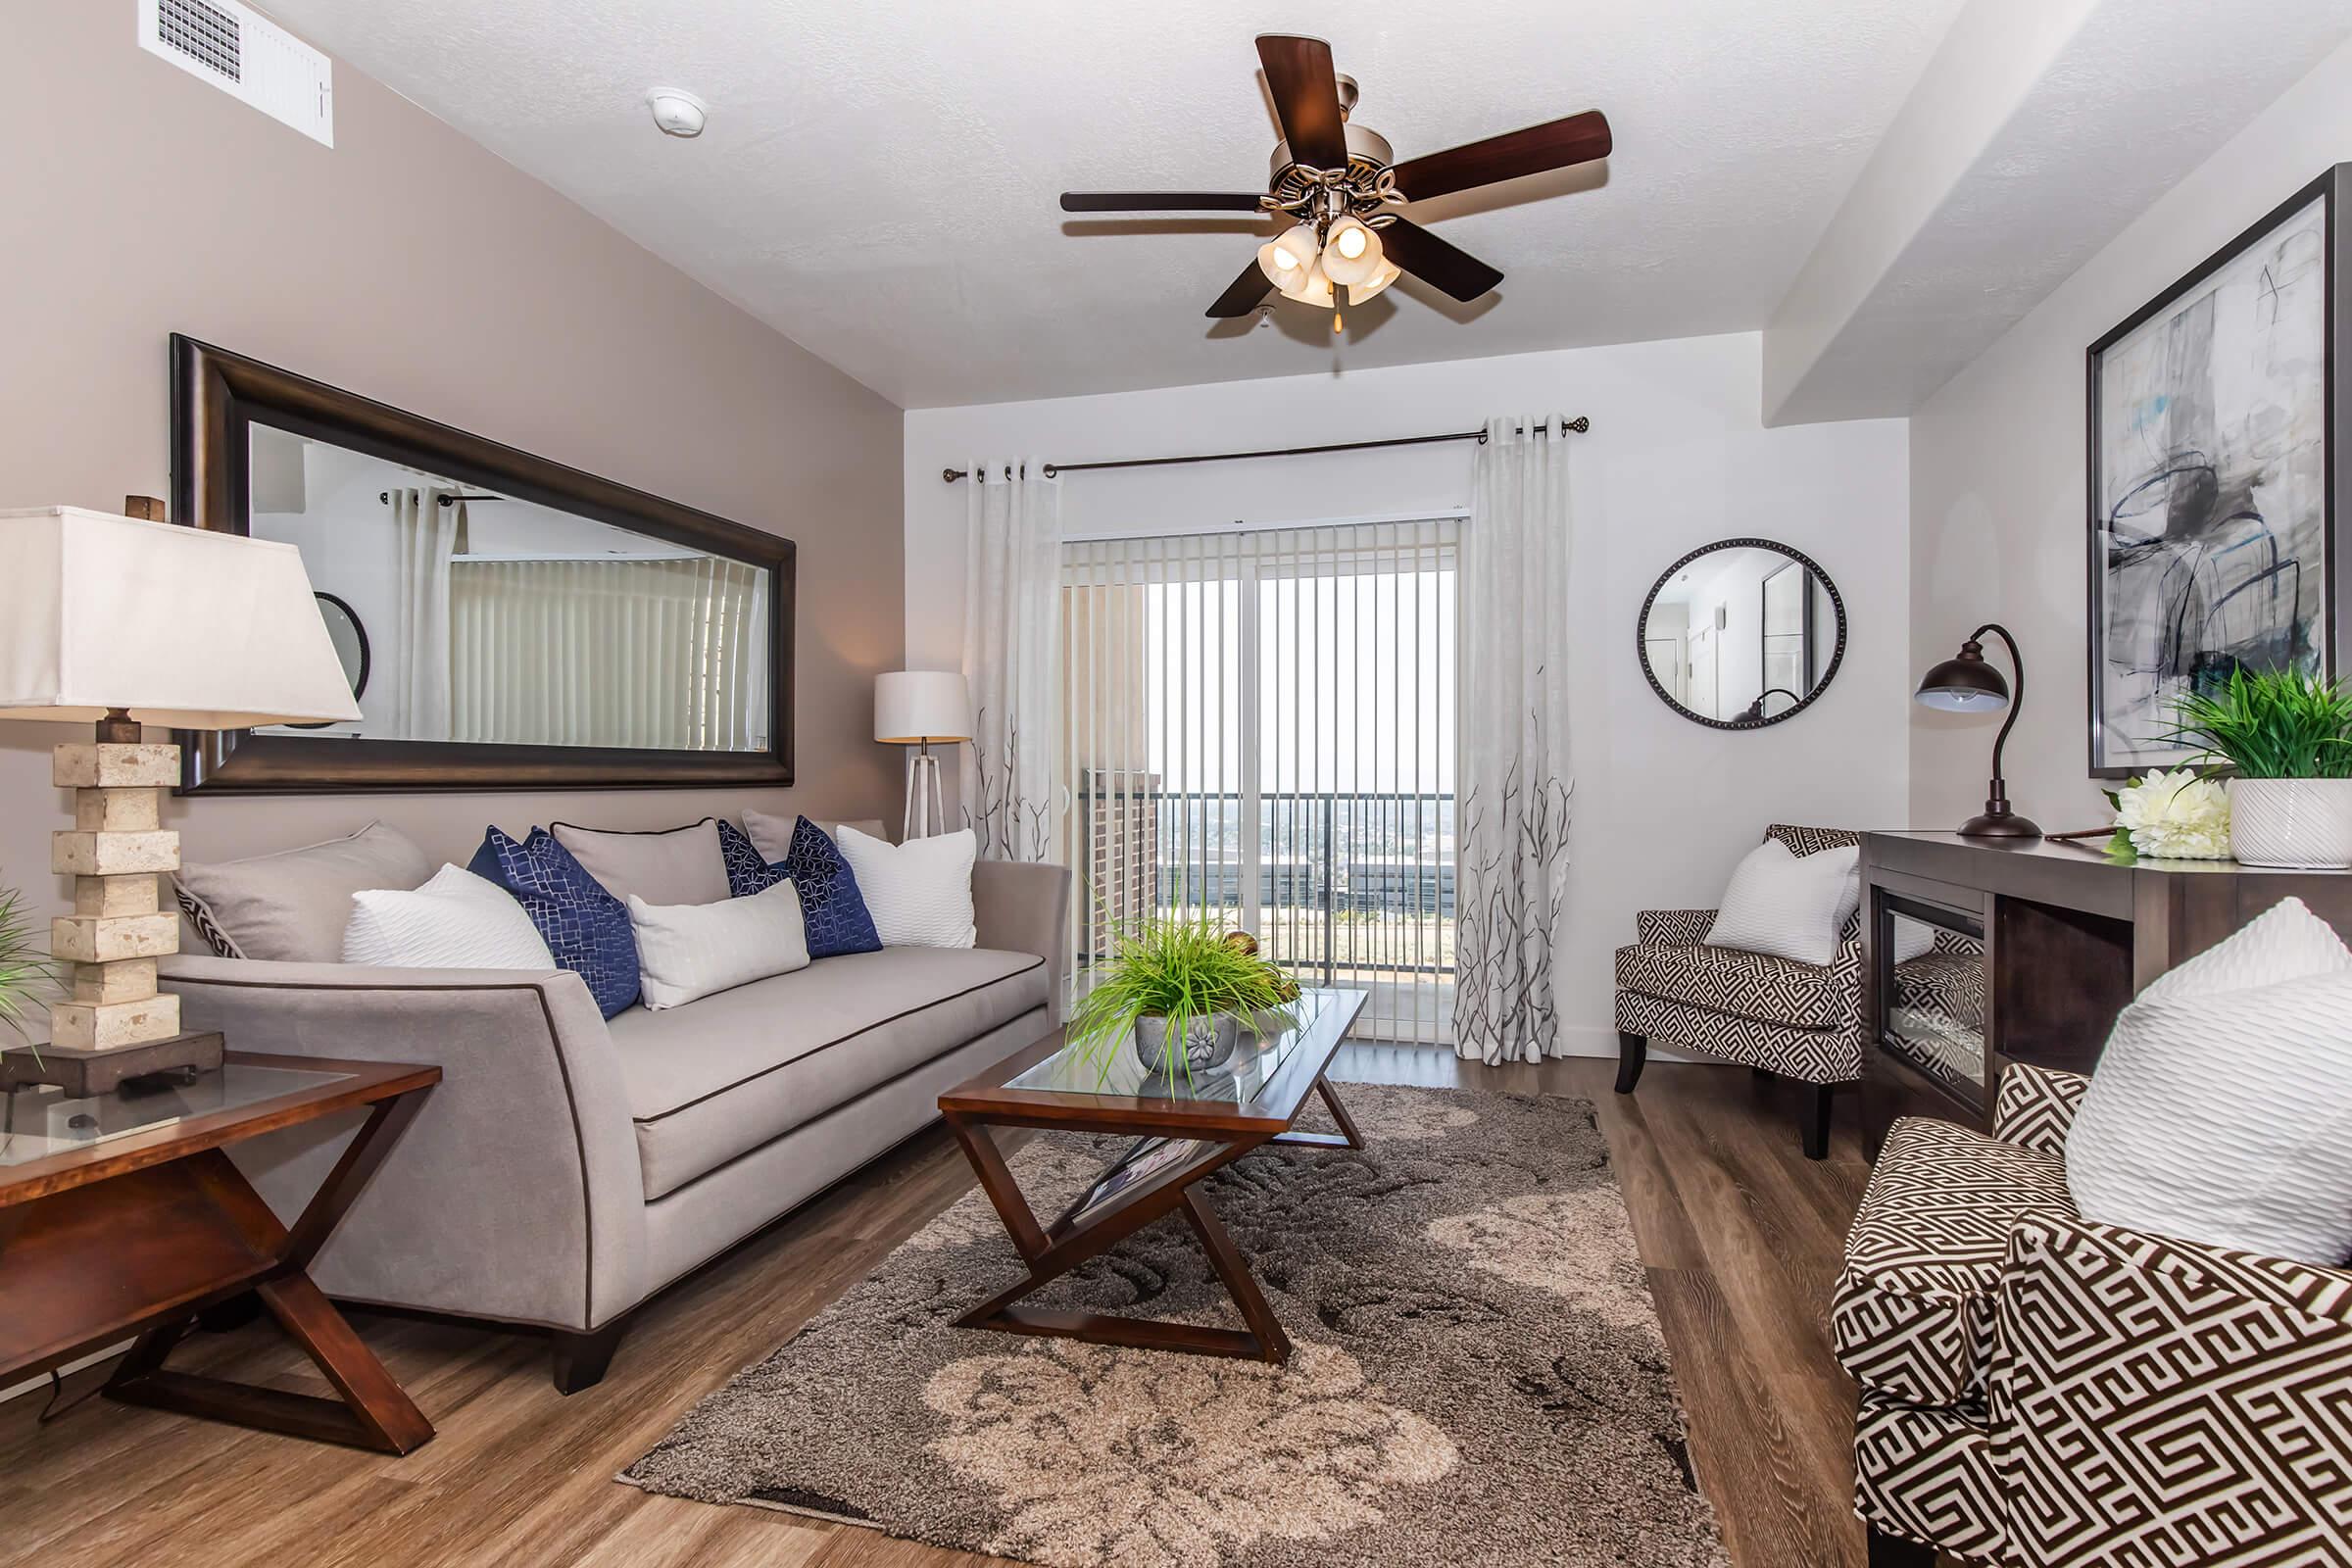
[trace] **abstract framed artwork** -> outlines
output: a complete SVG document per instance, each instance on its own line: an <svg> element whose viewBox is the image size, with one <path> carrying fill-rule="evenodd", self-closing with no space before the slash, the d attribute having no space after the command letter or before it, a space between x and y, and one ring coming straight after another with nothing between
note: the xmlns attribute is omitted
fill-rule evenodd
<svg viewBox="0 0 2352 1568"><path fill-rule="evenodd" d="M2344 639L2336 588L2336 495L2352 447L2338 428L2333 372L2352 316L2338 254L2352 164L2337 166L2295 194L2087 350L2089 772L2110 779L2185 760L2189 753L2163 740L2181 693L2226 682L2232 669L2293 666L2332 678Z"/></svg>

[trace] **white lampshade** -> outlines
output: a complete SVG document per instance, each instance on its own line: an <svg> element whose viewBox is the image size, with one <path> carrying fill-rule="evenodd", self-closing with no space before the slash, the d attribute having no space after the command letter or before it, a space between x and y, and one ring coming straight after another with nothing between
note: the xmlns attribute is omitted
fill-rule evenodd
<svg viewBox="0 0 2352 1568"><path fill-rule="evenodd" d="M1334 223L1320 259L1324 273L1334 285L1352 287L1366 282L1384 263L1384 249L1377 233L1352 216L1346 216Z"/></svg>
<svg viewBox="0 0 2352 1568"><path fill-rule="evenodd" d="M69 508L0 511L0 718L92 722L119 707L141 722L209 731L276 723L353 720L361 716L296 548L290 544Z"/></svg>
<svg viewBox="0 0 2352 1568"><path fill-rule="evenodd" d="M1333 288L1318 260L1308 268L1303 274L1290 274L1292 282L1279 288L1286 298L1314 306L1327 308L1334 304Z"/></svg>
<svg viewBox="0 0 2352 1568"><path fill-rule="evenodd" d="M959 742L971 739L972 727L968 691L964 675L952 671L906 671L881 674L876 680L874 740L888 744L914 744L930 742Z"/></svg>

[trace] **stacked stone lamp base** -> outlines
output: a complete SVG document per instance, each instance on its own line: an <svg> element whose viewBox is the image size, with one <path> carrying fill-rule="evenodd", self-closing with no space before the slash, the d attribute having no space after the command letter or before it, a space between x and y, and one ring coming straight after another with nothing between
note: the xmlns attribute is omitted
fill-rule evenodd
<svg viewBox="0 0 2352 1568"><path fill-rule="evenodd" d="M182 1033L178 997L158 991L158 959L178 949L178 914L162 904L157 878L179 866L178 834L159 827L159 792L179 777L179 748L142 743L136 723L100 721L98 740L54 748L53 781L75 792L74 827L54 833L52 870L75 877L74 912L52 921L51 954L72 968L69 994L50 1007L52 1041L36 1049L20 1047L0 1055L0 1082L56 1084L74 1096L107 1094L126 1079L218 1067L223 1042L220 1033Z"/></svg>

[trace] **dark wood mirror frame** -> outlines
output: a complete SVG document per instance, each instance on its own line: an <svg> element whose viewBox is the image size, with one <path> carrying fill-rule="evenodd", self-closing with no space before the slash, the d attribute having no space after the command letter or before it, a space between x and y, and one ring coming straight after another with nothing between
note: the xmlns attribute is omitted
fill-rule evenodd
<svg viewBox="0 0 2352 1568"><path fill-rule="evenodd" d="M379 739L329 741L245 731L177 733L184 754L180 794L266 794L792 784L796 547L792 541L635 490L175 333L171 340L172 439L171 515L182 524L241 534L249 532L250 425L258 422L765 569L770 575L771 748L764 752L705 752Z"/></svg>

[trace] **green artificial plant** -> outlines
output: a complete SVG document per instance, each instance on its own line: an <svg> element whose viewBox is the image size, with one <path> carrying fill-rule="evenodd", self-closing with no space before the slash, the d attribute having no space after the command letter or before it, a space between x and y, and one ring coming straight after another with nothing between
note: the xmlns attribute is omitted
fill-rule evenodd
<svg viewBox="0 0 2352 1568"><path fill-rule="evenodd" d="M0 1027L31 1043L25 1024L32 1010L40 1005L36 996L56 979L59 968L42 942L46 923L27 910L22 894L14 889L0 889Z"/></svg>
<svg viewBox="0 0 2352 1568"><path fill-rule="evenodd" d="M2240 666L2220 688L2184 692L2175 703L2175 723L2162 739L2198 749L2205 760L2225 761L2245 779L2352 778L2352 688L2293 669L2250 671Z"/></svg>
<svg viewBox="0 0 2352 1568"><path fill-rule="evenodd" d="M1255 953L1255 942L1238 933L1227 935L1206 919L1151 920L1116 937L1109 961L1097 970L1091 990L1072 1007L1064 1039L1082 1060L1098 1063L1106 1075L1112 1055L1134 1035L1136 1020L1146 1016L1165 1017L1170 1071L1181 1059L1189 1025L1217 1012L1239 1015L1248 1028L1277 1019L1283 1028L1296 1022L1290 1006L1300 995L1297 984Z"/></svg>

